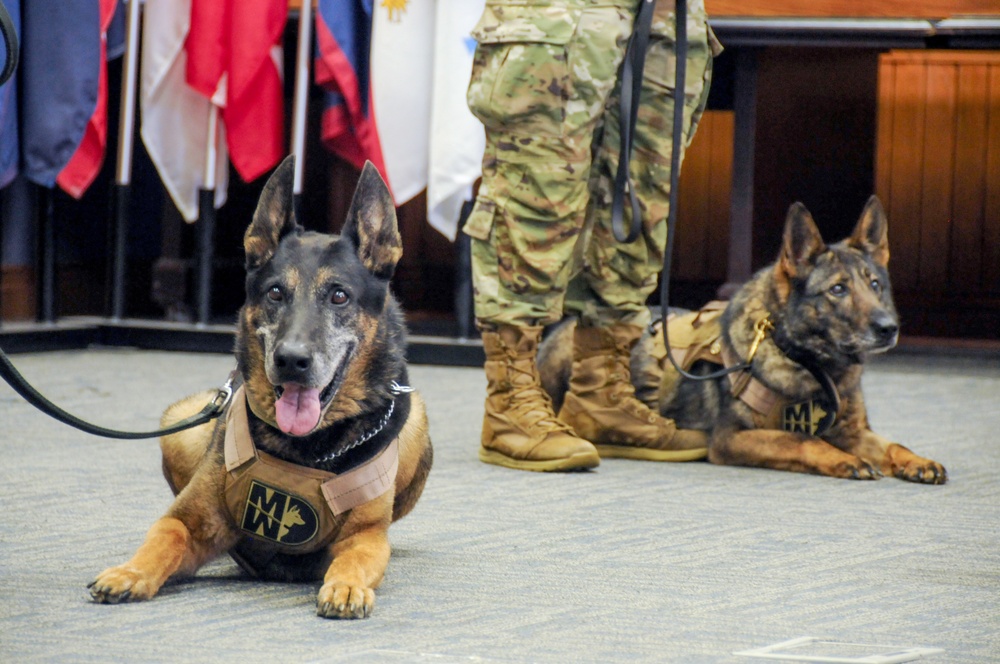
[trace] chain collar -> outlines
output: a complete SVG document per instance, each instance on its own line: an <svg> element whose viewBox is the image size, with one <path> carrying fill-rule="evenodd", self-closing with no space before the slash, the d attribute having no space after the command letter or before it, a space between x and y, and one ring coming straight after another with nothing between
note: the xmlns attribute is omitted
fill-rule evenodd
<svg viewBox="0 0 1000 664"><path fill-rule="evenodd" d="M328 454L315 459L314 463L318 465L328 463L336 459L349 451L358 447L366 442L381 432L388 423L394 411L395 399L391 399L385 413L376 426L363 434L356 440L344 447ZM406 385L401 385L394 380L390 384L390 392L395 396L405 393L409 393L414 391L413 387Z"/></svg>

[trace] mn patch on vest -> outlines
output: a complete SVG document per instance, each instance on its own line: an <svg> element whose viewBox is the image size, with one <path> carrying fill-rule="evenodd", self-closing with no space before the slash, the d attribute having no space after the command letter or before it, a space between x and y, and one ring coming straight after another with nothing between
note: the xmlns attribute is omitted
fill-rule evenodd
<svg viewBox="0 0 1000 664"><path fill-rule="evenodd" d="M318 531L318 517L311 505L305 500L286 493L257 481L252 480L249 488L241 528L252 535L286 545L301 545L312 539Z"/></svg>
<svg viewBox="0 0 1000 664"><path fill-rule="evenodd" d="M783 410L782 417L782 427L785 432L800 433L811 435L815 435L819 428L821 422L828 413L814 400L809 400L786 406Z"/></svg>

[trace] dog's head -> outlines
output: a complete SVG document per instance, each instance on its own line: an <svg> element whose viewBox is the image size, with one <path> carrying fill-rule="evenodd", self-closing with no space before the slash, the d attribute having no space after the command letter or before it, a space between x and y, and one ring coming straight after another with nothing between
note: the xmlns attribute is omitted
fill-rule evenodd
<svg viewBox="0 0 1000 664"><path fill-rule="evenodd" d="M374 351L372 344L389 297L388 283L403 252L394 205L387 187L375 167L368 162L363 170L340 236L307 231L296 222L292 201L293 158L288 156L268 180L244 240L246 259L246 300L240 314L237 355L252 410L290 436L305 436L338 419L357 414L358 397L348 385L364 385L364 371Z"/></svg>
<svg viewBox="0 0 1000 664"><path fill-rule="evenodd" d="M782 332L786 339L821 360L852 363L861 361L865 354L887 351L896 344L899 328L898 317L893 303L887 267L889 256L886 215L878 198L873 195L868 201L850 237L829 247L825 244L811 215L801 203L792 204L787 215L781 252L774 269L776 295L782 306Z"/></svg>

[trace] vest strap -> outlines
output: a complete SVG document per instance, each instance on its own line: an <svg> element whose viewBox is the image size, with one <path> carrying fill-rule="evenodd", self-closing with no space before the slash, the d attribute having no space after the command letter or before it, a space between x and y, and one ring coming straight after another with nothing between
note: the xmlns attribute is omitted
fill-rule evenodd
<svg viewBox="0 0 1000 664"><path fill-rule="evenodd" d="M323 479L320 488L331 513L335 516L375 499L390 490L393 486L398 469L398 438L394 438L378 455L361 465L343 473L337 474L281 461L267 455L273 463L287 468L290 473L302 474ZM241 385L235 393L227 416L224 447L226 470L231 472L264 454L256 449L250 434L244 387Z"/></svg>

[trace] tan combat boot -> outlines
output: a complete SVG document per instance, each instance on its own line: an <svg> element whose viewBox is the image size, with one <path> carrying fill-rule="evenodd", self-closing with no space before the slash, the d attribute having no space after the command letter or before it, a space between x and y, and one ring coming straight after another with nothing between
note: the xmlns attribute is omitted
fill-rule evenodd
<svg viewBox="0 0 1000 664"><path fill-rule="evenodd" d="M479 456L484 462L511 468L536 471L555 471L578 470L596 467L600 461L599 454L591 443L576 436L570 428L556 418L550 398L540 385L536 362L537 346L543 328L501 325L494 331L483 331L482 336L486 355L485 370L488 381L481 445Z"/></svg>
<svg viewBox="0 0 1000 664"><path fill-rule="evenodd" d="M569 388L559 415L560 419L571 426L578 434L594 443L600 456L659 461L689 461L707 457L707 435L701 431L678 429L672 420L662 417L636 398L630 375L631 349L641 335L642 329L633 325L617 324L609 327L585 327L578 325L574 334L573 362Z"/></svg>

